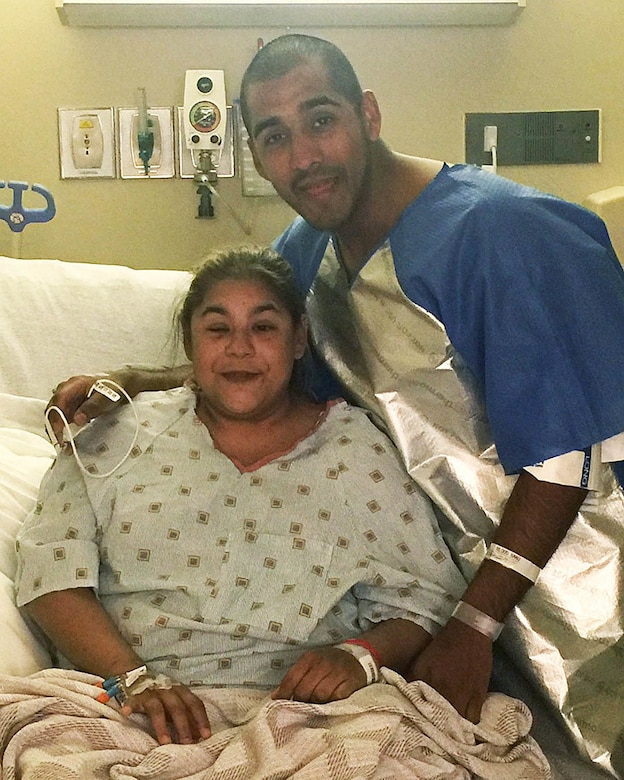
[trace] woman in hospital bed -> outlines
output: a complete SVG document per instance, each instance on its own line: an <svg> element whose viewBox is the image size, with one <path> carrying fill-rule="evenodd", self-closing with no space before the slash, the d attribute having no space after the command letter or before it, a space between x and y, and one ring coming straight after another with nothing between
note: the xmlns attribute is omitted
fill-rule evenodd
<svg viewBox="0 0 624 780"><path fill-rule="evenodd" d="M360 410L342 401L319 405L306 395L296 376L307 345L303 306L288 265L270 250L238 250L214 256L197 273L178 314L184 345L195 372L192 386L139 395L135 402L97 420L76 438L77 456L66 446L42 482L38 504L18 535L17 601L73 667L106 680L97 705L136 714L160 745L205 743L216 726L207 712L206 689L245 688L270 692L269 702L325 704L342 700L390 675L382 666L402 673L452 611L466 586L442 539L430 503L406 475L391 443ZM517 776L547 777L540 751L526 738L521 751L536 773Z"/></svg>

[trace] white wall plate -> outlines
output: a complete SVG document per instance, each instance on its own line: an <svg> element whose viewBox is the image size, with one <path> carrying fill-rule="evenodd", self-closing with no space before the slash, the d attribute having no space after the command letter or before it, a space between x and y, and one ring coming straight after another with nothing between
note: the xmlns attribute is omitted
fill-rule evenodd
<svg viewBox="0 0 624 780"><path fill-rule="evenodd" d="M77 109L58 108L59 157L61 178L115 178L114 120L113 109L109 108Z"/></svg>
<svg viewBox="0 0 624 780"><path fill-rule="evenodd" d="M148 108L147 112L154 132L154 146L152 156L148 162L147 174L140 158L137 139L138 129L139 111L138 107L117 109L118 135L118 157L120 165L120 175L122 179L138 179L171 178L175 176L175 167L173 133L173 110L169 107Z"/></svg>

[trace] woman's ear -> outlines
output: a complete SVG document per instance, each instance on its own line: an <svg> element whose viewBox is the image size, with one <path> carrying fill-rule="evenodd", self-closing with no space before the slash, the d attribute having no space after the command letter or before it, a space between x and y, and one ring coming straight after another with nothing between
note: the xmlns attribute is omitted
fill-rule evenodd
<svg viewBox="0 0 624 780"><path fill-rule="evenodd" d="M183 334L183 345L185 353L187 358L192 362L192 346L190 333L185 330Z"/></svg>
<svg viewBox="0 0 624 780"><path fill-rule="evenodd" d="M308 345L308 324L307 319L304 314L298 324L297 324L295 332L295 359L300 359L304 354Z"/></svg>

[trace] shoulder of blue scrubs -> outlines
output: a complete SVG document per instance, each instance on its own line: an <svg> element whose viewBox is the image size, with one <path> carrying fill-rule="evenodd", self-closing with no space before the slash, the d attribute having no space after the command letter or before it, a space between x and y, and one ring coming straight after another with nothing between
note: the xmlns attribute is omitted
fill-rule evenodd
<svg viewBox="0 0 624 780"><path fill-rule="evenodd" d="M624 271L616 257L603 221L580 206L462 164L445 169L406 210L389 236L398 278L406 297L433 313L444 325L450 339L484 387L488 416L501 461L509 473L543 460L602 441L624 430L624 366L621 335L624 330Z"/></svg>
<svg viewBox="0 0 624 780"><path fill-rule="evenodd" d="M302 218L298 217L273 243L273 248L283 256L292 267L294 271L298 287L304 295L308 293L315 278L330 237L328 233L317 230L311 226Z"/></svg>
<svg viewBox="0 0 624 780"><path fill-rule="evenodd" d="M273 248L283 256L293 269L298 287L303 295L307 295L315 278L329 240L329 234L315 229L299 216L273 243ZM321 358L316 352L309 351L304 357L301 364L302 381L306 390L320 403L342 396L344 391L340 384Z"/></svg>

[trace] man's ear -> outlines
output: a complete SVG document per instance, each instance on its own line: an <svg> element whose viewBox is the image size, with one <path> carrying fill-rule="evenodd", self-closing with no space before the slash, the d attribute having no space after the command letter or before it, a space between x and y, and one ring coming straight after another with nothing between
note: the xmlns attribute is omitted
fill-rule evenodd
<svg viewBox="0 0 624 780"><path fill-rule="evenodd" d="M362 116L366 130L370 140L374 141L380 137L381 127L381 112L376 98L373 92L369 90L364 90L362 98L361 107Z"/></svg>
<svg viewBox="0 0 624 780"><path fill-rule="evenodd" d="M269 180L259 159L257 155L255 145L251 139L249 138L247 142L248 147L252 155L252 157L256 170L261 177L268 181Z"/></svg>

